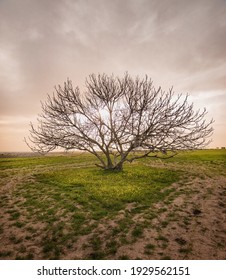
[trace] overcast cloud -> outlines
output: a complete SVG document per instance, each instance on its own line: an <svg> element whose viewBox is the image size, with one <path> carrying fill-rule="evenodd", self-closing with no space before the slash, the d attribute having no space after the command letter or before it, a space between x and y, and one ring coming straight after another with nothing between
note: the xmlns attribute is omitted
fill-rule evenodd
<svg viewBox="0 0 226 280"><path fill-rule="evenodd" d="M166 90L173 85L176 92L189 93L197 107L206 107L209 112L209 116L215 118L213 141L212 146L226 146L226 33L226 0L220 0L122 0L19 0L0 0L0 132L0 151L24 151L28 149L22 139L28 134L29 122L34 120L40 109L40 101L45 99L47 93L51 93L55 84L61 84L69 77L75 85L84 86L85 77L92 73L113 73L120 76L126 71L133 75L141 75L148 74L153 80L156 87L160 85Z"/></svg>

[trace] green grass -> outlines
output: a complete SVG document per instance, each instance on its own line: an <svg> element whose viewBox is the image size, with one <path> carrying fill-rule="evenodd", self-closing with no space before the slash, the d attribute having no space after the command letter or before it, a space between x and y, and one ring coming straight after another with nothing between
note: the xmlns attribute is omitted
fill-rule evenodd
<svg viewBox="0 0 226 280"><path fill-rule="evenodd" d="M64 156L51 156L27 158L0 158L0 186L6 186L12 179L13 188L6 192L0 192L0 197L2 213L8 217L8 223L17 230L24 231L24 238L16 238L14 234L8 238L15 246L25 240L30 242L40 235L41 239L39 243L42 258L49 259L60 259L64 254L65 250L72 249L81 236L87 236L87 247L90 251L86 258L106 258L110 255L114 255L120 245L133 243L138 239L142 238L145 227L151 226L151 221L166 211L173 200L184 191L179 191L170 185L176 182L185 182L189 176L184 169L185 164L192 164L193 167L202 165L207 166L212 175L216 175L216 165L219 174L223 173L226 160L226 150L205 150L187 153L183 153L167 161L170 164L176 164L178 168L170 168L158 167L159 160L149 158L140 160L132 164L125 164L123 172L106 172L94 166L96 160L93 156L86 154L76 154ZM108 239L103 241L101 237L101 225L109 224L111 220L117 220L117 226L105 228ZM32 252L25 245L16 258L35 258ZM156 211L152 210L152 205L163 201L165 206ZM145 221L134 222L134 216L144 213ZM157 241L166 245L169 241L163 236L159 235ZM148 244L145 249L147 254L151 254L154 249L154 245ZM162 222L161 226L166 228L170 220L169 216L167 220ZM0 250L0 256L8 256L8 250ZM0 235L5 233L5 229L0 225ZM123 217L117 218L120 211L124 211ZM127 254L120 257L127 258Z"/></svg>
<svg viewBox="0 0 226 280"><path fill-rule="evenodd" d="M56 172L54 171L35 175L36 184L28 185L27 187L30 191L35 192L36 189L43 189L43 192L51 193L51 198L55 201L75 201L80 205L84 207L90 207L90 210L103 210L106 215L106 211L119 210L127 203L134 202L138 202L144 204L149 204L164 197L167 193L164 192L164 188L179 179L179 173L161 169L156 169L145 166L126 166L125 170L120 173L105 173L107 172L95 168L73 169L69 169ZM40 197L38 195L38 203L40 203ZM35 198L34 193L32 194L32 199Z"/></svg>
<svg viewBox="0 0 226 280"><path fill-rule="evenodd" d="M226 150L222 149L211 149L213 150L208 149L204 150L190 151L181 152L173 158L169 159L169 161L174 161L179 162L177 161L188 162L204 162L217 163L224 162L225 164L226 158Z"/></svg>
<svg viewBox="0 0 226 280"><path fill-rule="evenodd" d="M0 169L4 170L5 169L26 168L45 167L58 166L66 164L85 165L89 162L89 164L95 163L96 159L91 155L87 154L77 154L68 154L56 156L47 155L47 156L24 157L12 158L0 158Z"/></svg>

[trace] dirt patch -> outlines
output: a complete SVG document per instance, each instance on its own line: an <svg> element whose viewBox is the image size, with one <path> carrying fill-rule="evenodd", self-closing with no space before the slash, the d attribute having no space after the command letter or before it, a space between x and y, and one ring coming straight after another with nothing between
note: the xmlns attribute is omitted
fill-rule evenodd
<svg viewBox="0 0 226 280"><path fill-rule="evenodd" d="M197 179L185 185L178 187L182 194L175 198L171 203L167 210L162 213L158 214L158 217L153 219L148 227L144 230L142 238L136 241L132 246L128 245L120 247L117 253L117 257L123 254L132 259L140 258L141 259L206 259L226 259L226 220L225 193L226 180L224 177L214 178L215 179L207 178L205 180ZM154 206L160 210L166 207L164 201ZM148 244L153 244L152 249L148 250ZM144 218L140 215L140 219Z"/></svg>

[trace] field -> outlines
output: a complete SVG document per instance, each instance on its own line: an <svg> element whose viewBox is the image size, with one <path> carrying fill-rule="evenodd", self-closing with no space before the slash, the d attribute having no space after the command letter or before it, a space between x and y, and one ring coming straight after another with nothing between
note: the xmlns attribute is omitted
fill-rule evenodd
<svg viewBox="0 0 226 280"><path fill-rule="evenodd" d="M166 161L155 159L146 158L124 166L123 172L114 173L101 170L95 167L95 158L88 154L63 154L38 157L33 155L18 157L3 155L0 160L0 259L226 259L226 150L203 150L194 152L186 152Z"/></svg>

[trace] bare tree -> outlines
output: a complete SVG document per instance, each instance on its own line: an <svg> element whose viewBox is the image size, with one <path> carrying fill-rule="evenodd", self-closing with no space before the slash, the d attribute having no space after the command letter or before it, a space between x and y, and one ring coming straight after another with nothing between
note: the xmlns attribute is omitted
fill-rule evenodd
<svg viewBox="0 0 226 280"><path fill-rule="evenodd" d="M174 95L172 87L166 94L161 88L155 89L151 80L146 76L143 80L138 77L134 79L126 73L123 78L108 76L104 74L96 76L91 74L86 81L86 90L82 95L78 87L73 88L71 80L64 83L64 87L55 87L55 92L52 96L48 95L47 101L42 104L42 113L38 119L38 125L36 129L31 122L30 138L29 139L32 144L28 144L32 150L42 153L46 153L60 146L66 150L75 149L89 152L99 159L99 167L108 170L121 170L124 162L144 157L156 157L167 158L175 155L177 151L202 148L208 144L207 138L212 134L213 129L211 125L213 121L205 122L206 109L199 111L194 111L193 104L188 104L188 96Z"/></svg>

